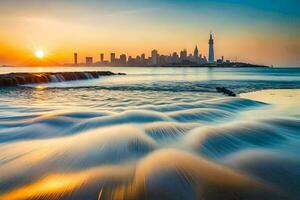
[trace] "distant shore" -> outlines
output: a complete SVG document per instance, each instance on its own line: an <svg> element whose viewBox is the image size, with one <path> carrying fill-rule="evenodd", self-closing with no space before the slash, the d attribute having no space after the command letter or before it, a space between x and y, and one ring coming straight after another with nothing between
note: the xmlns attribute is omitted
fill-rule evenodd
<svg viewBox="0 0 300 200"><path fill-rule="evenodd" d="M59 66L68 67L171 67L178 68L182 67L182 68L186 67L201 68L274 68L274 66L270 66L257 64L238 62L222 63L206 64L180 63L169 64L159 65L147 65L143 66L139 65L117 65L109 63L110 64L97 62L98 63L90 64L81 63L75 64L64 64L60 65L40 66L21 66L5 65L1 65L0 67L50 67L54 66L55 67Z"/></svg>
<svg viewBox="0 0 300 200"><path fill-rule="evenodd" d="M219 63L211 64L190 64L192 63L186 64L179 63L174 64L160 65L147 65L143 66L137 65L115 65L111 64L107 65L108 64L95 63L91 65L90 64L88 65L84 63L76 64L78 65L72 64L64 64L64 66L75 67L81 67L83 66L88 67L86 66L95 67L177 67L175 68L182 67L209 68L272 68L272 66L260 65L247 63L237 62L232 62L230 63L223 63L217 64Z"/></svg>
<svg viewBox="0 0 300 200"><path fill-rule="evenodd" d="M210 64L194 65L188 65L185 67L202 67L207 68L214 67L212 68L218 67L222 68L226 67L231 68L252 68L250 67L259 68L271 68L271 66L261 65L252 64L246 63L223 63L221 64ZM176 65L172 65L172 67L176 67Z"/></svg>

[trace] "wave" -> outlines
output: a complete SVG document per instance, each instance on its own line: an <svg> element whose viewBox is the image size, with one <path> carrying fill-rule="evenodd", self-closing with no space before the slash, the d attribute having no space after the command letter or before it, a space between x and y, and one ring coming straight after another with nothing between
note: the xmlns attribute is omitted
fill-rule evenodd
<svg viewBox="0 0 300 200"><path fill-rule="evenodd" d="M265 106L269 105L266 103L252 100L243 98L225 98L218 97L218 98L209 99L209 100L203 99L196 101L198 100L191 100L191 102L183 102L164 105L160 105L152 106L154 105L150 105L140 107L145 110L151 110L159 112L168 113L172 112L189 110L196 109L215 109L223 112L229 111L227 112L235 113L252 108Z"/></svg>
<svg viewBox="0 0 300 200"><path fill-rule="evenodd" d="M77 132L74 132L72 127L80 123L84 119L88 119L94 117L106 116L110 114L109 112L81 112L83 113L77 112L73 112L71 113L59 113L61 114L54 113L50 114L27 117L23 118L19 117L20 120L16 120L15 118L7 120L3 122L0 122L0 126L3 130L0 130L0 143L5 142L17 140L36 139L47 138L52 137L63 136L69 134L73 134Z"/></svg>
<svg viewBox="0 0 300 200"><path fill-rule="evenodd" d="M276 123L279 119L260 121L262 122L247 122L233 123L226 125L221 125L212 127L208 126L196 129L186 136L185 141L189 147L195 151L212 159L220 159L233 153L247 149L254 148L277 149L284 144L287 144L296 137L299 138L298 134L300 122L297 120L290 120L281 119L281 123Z"/></svg>
<svg viewBox="0 0 300 200"><path fill-rule="evenodd" d="M161 143L168 144L172 142L176 141L186 134L191 130L197 127L202 126L198 123L188 123L168 122L154 122L156 123L152 123L146 124L144 126L144 130L146 134L153 138L156 142Z"/></svg>
<svg viewBox="0 0 300 200"><path fill-rule="evenodd" d="M300 193L299 189L300 175L300 168L299 170L300 162L300 158L296 158L293 156L282 154L276 151L264 150L245 150L231 155L224 159L223 163L232 168L241 171L264 181L269 185L272 185L280 190L284 191L288 195L288 199L295 200L299 197ZM299 150L299 144L298 147Z"/></svg>
<svg viewBox="0 0 300 200"><path fill-rule="evenodd" d="M67 137L43 140L21 141L23 142L10 143L0 146L0 171L5 172L0 174L0 185L2 190L12 187L19 182L22 184L29 182L48 173L58 171L69 171L88 168L99 165L127 162L138 158L152 151L158 147L156 142L139 129L129 125L119 126L93 130L77 135Z"/></svg>
<svg viewBox="0 0 300 200"><path fill-rule="evenodd" d="M203 122L216 122L224 118L229 118L234 116L229 112L224 111L215 109L199 108L201 109L192 109L181 111L177 111L168 113L168 115L177 121L182 122L198 122L196 121Z"/></svg>
<svg viewBox="0 0 300 200"><path fill-rule="evenodd" d="M11 191L2 195L3 198L18 199L24 190L29 191L24 194L27 199L45 199L59 196L59 199L68 199L71 194L74 199L175 199L221 199L232 199L236 198L243 199L255 199L259 198L270 199L280 199L284 197L281 193L277 192L252 178L236 172L228 168L217 165L192 154L172 149L157 150L138 162L135 169L127 165L121 166L105 166L93 168L86 170L48 175L31 183L23 187L18 187ZM52 183L57 183L51 187L47 186Z"/></svg>
<svg viewBox="0 0 300 200"><path fill-rule="evenodd" d="M279 146L290 141L291 133L297 136L299 121L281 119L282 124L273 129L270 125L280 119L269 119L262 122L238 123L227 125L220 125L216 127L209 127L194 123L157 122L147 123L143 126L131 125L115 125L111 127L101 128L83 132L77 135L59 138L40 140L25 141L3 144L0 148L0 171L7 172L0 175L0 192L8 191L13 188L28 184L52 173L67 173L71 171L84 170L109 164L124 165L129 162L137 163L135 177L148 177L147 180L154 180L144 187L137 178L133 183L137 188L146 187L146 191L153 191L153 200L157 197L164 198L164 193L169 195L169 191L174 191L174 199L181 194L193 199L198 197L198 188L195 192L195 181L201 181L196 186L209 177L213 177L202 168L196 168L198 162L210 163L218 168L223 168L212 162L204 160L201 156L214 160L214 162L228 166L254 176L267 182L272 180L268 177L264 178L251 171L239 166L234 158L241 152L248 149L256 149L260 148L280 150ZM228 197L226 188L222 193L222 199L231 198L235 193L230 188ZM291 125L284 126L293 122L294 128L289 136L281 133L286 128L290 129ZM185 151L171 150L164 149L171 145L170 141L176 144L176 148L181 148ZM131 195L137 195L136 198L144 197L143 189L136 189L141 192ZM183 153L187 150L195 151L198 155ZM248 160L255 161L247 156L237 156ZM145 174L140 174L139 170L146 170ZM224 182L213 184L221 185L224 189ZM173 185L164 183L173 180ZM250 195L251 191L247 190L245 196ZM211 170L215 167L209 165L207 169ZM213 190L210 182L209 190ZM262 166L260 160L256 161ZM231 170L224 168L223 171ZM116 191L120 190L118 185ZM239 182L237 185L244 185ZM208 197L213 199L218 197ZM273 184L265 184L269 186Z"/></svg>
<svg viewBox="0 0 300 200"><path fill-rule="evenodd" d="M124 111L119 113L106 111L82 112L75 112L49 113L42 115L25 116L23 120L20 116L17 118L8 118L4 121L0 122L0 143L19 140L37 139L59 137L75 134L96 128L124 124L144 124L156 122L193 123L207 123L227 121L233 118L238 113L253 107L258 107L267 105L263 103L239 98L226 98L228 99L209 100L192 103L188 103L171 105L161 105L152 110L146 110L146 106L139 110Z"/></svg>

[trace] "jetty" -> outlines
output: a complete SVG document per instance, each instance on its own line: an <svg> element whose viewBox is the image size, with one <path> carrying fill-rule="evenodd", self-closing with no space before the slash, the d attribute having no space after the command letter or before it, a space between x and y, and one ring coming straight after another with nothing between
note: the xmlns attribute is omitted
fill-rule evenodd
<svg viewBox="0 0 300 200"><path fill-rule="evenodd" d="M53 72L31 73L18 73L0 74L0 87L16 86L29 84L50 83L58 82L73 81L79 80L96 79L105 76L121 75L125 75L125 73L115 73L108 71L86 71L84 72Z"/></svg>

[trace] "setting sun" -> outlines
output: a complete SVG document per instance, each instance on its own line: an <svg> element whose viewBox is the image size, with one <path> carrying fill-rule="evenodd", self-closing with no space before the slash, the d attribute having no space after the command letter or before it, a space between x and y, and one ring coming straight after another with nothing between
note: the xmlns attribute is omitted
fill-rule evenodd
<svg viewBox="0 0 300 200"><path fill-rule="evenodd" d="M42 59L44 56L45 55L43 50L36 50L35 52L35 56L40 59Z"/></svg>

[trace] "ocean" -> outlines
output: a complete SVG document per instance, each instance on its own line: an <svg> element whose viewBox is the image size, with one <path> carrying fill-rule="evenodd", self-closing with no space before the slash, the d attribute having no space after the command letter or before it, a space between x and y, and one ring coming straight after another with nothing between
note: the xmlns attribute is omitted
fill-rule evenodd
<svg viewBox="0 0 300 200"><path fill-rule="evenodd" d="M0 88L0 199L132 199L202 199L206 200L225 199L299 199L300 193L300 68L194 68L106 67L0 67L0 74L15 72L109 71L126 73L125 76L110 76L87 80L26 85ZM224 87L236 93L238 97L229 97L216 91L216 87Z"/></svg>

